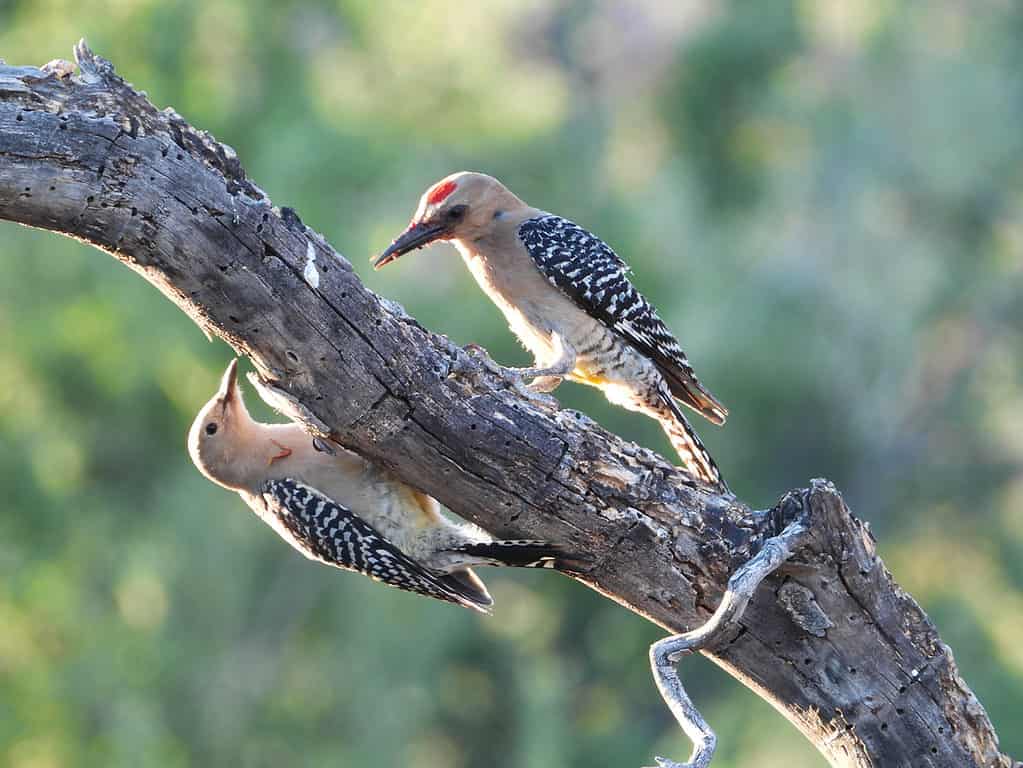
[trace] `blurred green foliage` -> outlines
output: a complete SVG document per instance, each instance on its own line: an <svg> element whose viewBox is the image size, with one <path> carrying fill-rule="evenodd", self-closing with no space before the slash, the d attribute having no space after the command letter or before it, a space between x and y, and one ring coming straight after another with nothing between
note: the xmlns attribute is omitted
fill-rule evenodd
<svg viewBox="0 0 1023 768"><path fill-rule="evenodd" d="M701 376L732 410L726 429L698 426L739 495L762 507L815 475L835 479L858 514L872 521L888 566L933 617L1012 753L1023 754L1023 337L1023 9L1014 3L888 0L525 2L187 0L11 1L0 3L0 56L17 65L64 57L82 35L131 82L236 148L251 176L280 205L290 205L351 259L370 287L401 302L426 325L462 343L478 342L509 365L527 360L447 246L437 246L377 275L366 263L405 223L424 187L454 169L485 169L537 206L565 214L599 233L635 266L637 281L675 328ZM491 573L497 613L485 619L311 565L283 545L230 494L202 480L183 450L186 429L231 354L223 344L208 344L187 318L116 261L68 240L3 224L0 231L0 657L0 764L21 768L77 766L543 766L640 765L656 752L682 758L690 748L658 699L645 660L658 630L566 579L547 574ZM707 662L692 660L683 672L722 743L716 767L821 765L821 758L766 705ZM558 396L628 438L668 451L653 422L607 406L595 392L566 384Z"/></svg>

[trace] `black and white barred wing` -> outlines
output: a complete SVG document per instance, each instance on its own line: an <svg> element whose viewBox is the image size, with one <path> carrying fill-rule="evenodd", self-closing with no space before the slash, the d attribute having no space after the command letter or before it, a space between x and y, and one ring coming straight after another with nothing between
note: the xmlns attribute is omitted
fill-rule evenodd
<svg viewBox="0 0 1023 768"><path fill-rule="evenodd" d="M272 519L266 521L306 556L332 566L360 573L396 588L486 612L484 606L452 586L443 574L433 572L406 555L364 520L315 489L291 479L266 481L262 489L262 499Z"/></svg>
<svg viewBox="0 0 1023 768"><path fill-rule="evenodd" d="M677 340L646 299L634 287L628 277L629 267L608 245L594 235L570 221L552 214L544 214L524 221L519 227L518 234L527 251L542 273L587 313L615 331L658 366L668 383L673 395L715 423L723 423L728 411L698 380Z"/></svg>

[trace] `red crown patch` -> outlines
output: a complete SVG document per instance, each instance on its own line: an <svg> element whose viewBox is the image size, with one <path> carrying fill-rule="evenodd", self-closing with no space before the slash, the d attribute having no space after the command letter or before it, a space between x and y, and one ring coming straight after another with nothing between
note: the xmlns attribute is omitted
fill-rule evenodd
<svg viewBox="0 0 1023 768"><path fill-rule="evenodd" d="M448 180L437 185L429 192L427 199L427 203L431 205L435 205L441 202L453 192L457 188L457 184L453 181Z"/></svg>

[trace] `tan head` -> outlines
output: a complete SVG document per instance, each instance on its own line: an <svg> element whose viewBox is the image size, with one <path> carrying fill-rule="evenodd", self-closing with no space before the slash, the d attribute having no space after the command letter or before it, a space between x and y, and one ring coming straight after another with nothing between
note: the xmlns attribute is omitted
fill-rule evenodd
<svg viewBox="0 0 1023 768"><path fill-rule="evenodd" d="M188 451L195 465L207 478L220 485L235 490L248 488L250 478L254 478L260 466L258 460L245 449L251 445L251 433L257 427L247 410L237 383L237 359L233 359L222 377L220 388L198 413L190 429L188 437Z"/></svg>
<svg viewBox="0 0 1023 768"><path fill-rule="evenodd" d="M527 207L524 203L495 178L481 173L463 171L450 175L430 187L423 195L407 230L396 239L387 250L372 262L377 270L407 253L440 239L472 241L486 234L503 215Z"/></svg>

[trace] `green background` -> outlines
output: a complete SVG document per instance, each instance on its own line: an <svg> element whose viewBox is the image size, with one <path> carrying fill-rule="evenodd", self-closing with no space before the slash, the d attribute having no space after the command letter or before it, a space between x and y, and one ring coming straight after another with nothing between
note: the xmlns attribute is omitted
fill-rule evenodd
<svg viewBox="0 0 1023 768"><path fill-rule="evenodd" d="M463 167L491 172L534 205L573 218L611 243L635 267L635 280L676 331L702 379L732 410L726 428L697 425L738 495L760 508L817 475L834 479L857 514L871 522L887 565L930 614L996 725L1005 750L1023 757L1023 175L1023 8L1016 3L890 0L623 2L275 2L252 0L62 2L0 0L0 56L15 65L66 58L81 35L136 86L235 147L249 174L278 204L292 206L348 258L371 287L458 343L479 342L503 363L526 364L527 358L448 246L436 246L378 274L367 263L406 223L423 188ZM79 766L640 766L658 753L684 759L690 747L654 692L645 651L660 631L573 582L552 574L486 572L498 606L488 619L308 564L246 510L237 497L206 482L187 460L184 434L230 356L147 284L103 254L54 235L1 224L0 240L0 764L20 768ZM721 738L716 768L818 766L824 762L774 710L701 658L683 666L695 699ZM557 396L629 439L669 451L654 422L607 406L597 392L566 384Z"/></svg>

